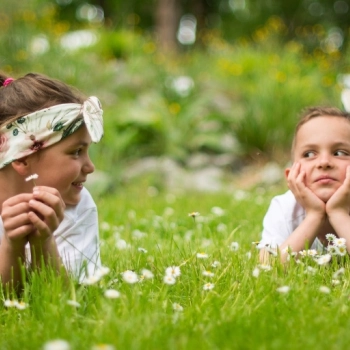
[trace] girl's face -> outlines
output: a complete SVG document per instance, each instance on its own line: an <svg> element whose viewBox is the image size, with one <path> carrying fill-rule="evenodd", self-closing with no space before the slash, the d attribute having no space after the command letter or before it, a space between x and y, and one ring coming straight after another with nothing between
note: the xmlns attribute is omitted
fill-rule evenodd
<svg viewBox="0 0 350 350"><path fill-rule="evenodd" d="M38 186L42 185L56 188L60 193L66 205L77 205L80 199L80 194L88 175L94 171L94 166L89 157L88 150L91 143L91 138L84 124L77 131L63 140L49 147L31 155L27 159L30 164L31 172L40 175L35 181Z"/></svg>
<svg viewBox="0 0 350 350"><path fill-rule="evenodd" d="M296 136L296 140L294 154L294 161L301 163L301 169L306 172L305 183L320 199L326 202L343 183L345 179L347 167L350 165L350 122L344 118L335 116L333 117L326 116L324 117L317 117L310 120L301 126Z"/></svg>

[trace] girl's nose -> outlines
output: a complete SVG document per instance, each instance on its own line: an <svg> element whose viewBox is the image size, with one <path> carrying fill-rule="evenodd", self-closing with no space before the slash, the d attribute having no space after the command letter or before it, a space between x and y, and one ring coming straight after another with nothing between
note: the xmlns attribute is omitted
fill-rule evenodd
<svg viewBox="0 0 350 350"><path fill-rule="evenodd" d="M87 174L93 173L95 169L95 167L89 156L88 155L85 163L83 167L83 172Z"/></svg>

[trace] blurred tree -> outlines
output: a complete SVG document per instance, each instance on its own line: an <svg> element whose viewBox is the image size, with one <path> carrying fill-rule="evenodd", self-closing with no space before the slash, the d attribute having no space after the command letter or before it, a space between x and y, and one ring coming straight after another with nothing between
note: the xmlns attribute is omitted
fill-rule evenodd
<svg viewBox="0 0 350 350"><path fill-rule="evenodd" d="M181 17L185 14L191 14L197 19L197 32L201 34L207 30L217 29L226 40L233 41L242 37L253 37L255 32L260 28L273 16L281 18L286 26L285 40L295 39L304 43L312 50L316 47L321 47L326 50L344 49L348 41L350 18L350 0L268 0L264 1L258 0L151 0L146 2L142 0L90 0L90 4L104 10L105 26L111 29L125 29L140 32L146 32L154 33L162 48L173 50L178 46L176 35ZM72 28L83 25L84 20L76 17L78 9L87 4L87 0L49 0L61 9L59 13L60 19L69 21ZM197 39L201 37L197 35Z"/></svg>

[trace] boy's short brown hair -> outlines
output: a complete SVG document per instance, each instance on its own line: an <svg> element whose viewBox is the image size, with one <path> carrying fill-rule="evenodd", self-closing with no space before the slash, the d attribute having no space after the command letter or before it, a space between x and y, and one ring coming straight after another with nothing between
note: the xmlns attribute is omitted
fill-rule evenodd
<svg viewBox="0 0 350 350"><path fill-rule="evenodd" d="M302 125L303 125L310 120L317 117L338 117L347 119L350 123L350 113L341 110L335 107L319 107L315 106L317 107L310 107L306 108L302 111L300 115L299 120L295 128L292 144L291 152L292 156L292 158L294 157L294 153L296 138L296 136L298 132Z"/></svg>

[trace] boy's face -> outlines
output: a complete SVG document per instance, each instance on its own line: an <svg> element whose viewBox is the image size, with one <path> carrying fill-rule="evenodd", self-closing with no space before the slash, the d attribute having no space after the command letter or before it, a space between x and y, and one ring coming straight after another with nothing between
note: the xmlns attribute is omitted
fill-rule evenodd
<svg viewBox="0 0 350 350"><path fill-rule="evenodd" d="M305 183L322 201L327 202L333 194L343 183L345 179L347 166L350 166L350 122L344 118L340 117L335 117L324 116L311 119L301 126L296 136L294 154L294 162L299 162L302 170L306 172Z"/></svg>

